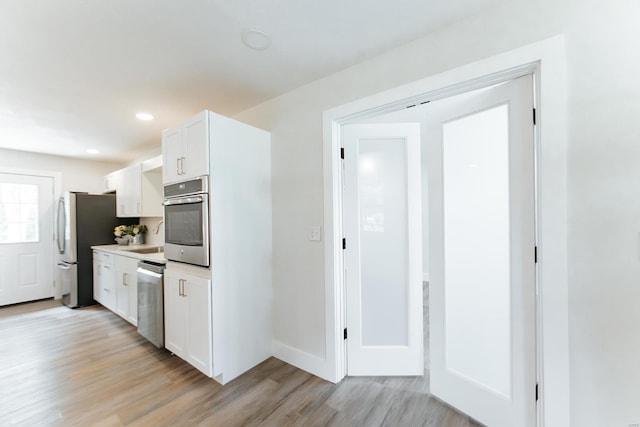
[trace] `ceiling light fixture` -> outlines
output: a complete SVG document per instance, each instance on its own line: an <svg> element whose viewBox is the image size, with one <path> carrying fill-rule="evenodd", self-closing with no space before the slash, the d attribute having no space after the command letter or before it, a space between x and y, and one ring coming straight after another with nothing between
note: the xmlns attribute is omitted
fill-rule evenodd
<svg viewBox="0 0 640 427"><path fill-rule="evenodd" d="M139 120L148 121L153 120L154 118L151 114L147 113L137 113L136 116Z"/></svg>
<svg viewBox="0 0 640 427"><path fill-rule="evenodd" d="M248 47L254 50L264 50L270 47L271 43L270 37L265 33L261 31L251 29L253 30L247 30L242 32L241 37L243 44Z"/></svg>
<svg viewBox="0 0 640 427"><path fill-rule="evenodd" d="M100 152L99 150L95 149L86 149L86 152L90 154L99 154Z"/></svg>

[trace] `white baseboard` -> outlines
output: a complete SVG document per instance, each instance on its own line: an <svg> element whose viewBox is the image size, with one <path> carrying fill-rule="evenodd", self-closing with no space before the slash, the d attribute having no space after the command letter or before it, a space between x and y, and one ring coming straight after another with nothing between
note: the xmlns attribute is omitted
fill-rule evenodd
<svg viewBox="0 0 640 427"><path fill-rule="evenodd" d="M300 350L278 341L274 340L273 343L273 356L278 359L328 381L331 381L330 376L328 373L328 364L326 359L317 356Z"/></svg>

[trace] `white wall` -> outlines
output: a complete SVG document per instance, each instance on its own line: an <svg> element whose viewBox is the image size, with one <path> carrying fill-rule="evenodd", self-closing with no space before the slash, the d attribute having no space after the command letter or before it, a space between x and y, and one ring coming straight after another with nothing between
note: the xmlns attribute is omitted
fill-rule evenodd
<svg viewBox="0 0 640 427"><path fill-rule="evenodd" d="M41 154L12 150L0 149L0 167L19 169L26 169L59 172L62 178L61 187L61 191L71 191L86 192L100 194L102 191L102 177L108 173L121 168L121 164L106 162L93 161Z"/></svg>
<svg viewBox="0 0 640 427"><path fill-rule="evenodd" d="M640 311L635 307L640 299L640 255L639 251L640 213L640 143L640 56L637 49L640 38L640 3L634 0L613 0L604 4L593 0L540 0L536 2L513 1L446 28L373 59L303 87L241 113L235 117L272 132L274 281L275 303L274 333L277 341L301 353L325 359L323 247L307 240L307 226L321 223L323 215L322 114L324 110L563 32L566 36L568 60L569 130L569 247L571 424L575 426L624 426L640 422L640 362Z"/></svg>

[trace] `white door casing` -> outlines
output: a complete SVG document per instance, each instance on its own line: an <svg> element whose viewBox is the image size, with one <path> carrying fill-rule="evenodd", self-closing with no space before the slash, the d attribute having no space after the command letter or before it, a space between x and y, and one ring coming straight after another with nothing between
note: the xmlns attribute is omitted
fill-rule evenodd
<svg viewBox="0 0 640 427"><path fill-rule="evenodd" d="M567 78L565 36L558 35L467 64L323 111L324 224L325 252L325 298L326 358L311 357L303 352L281 353L280 357L332 382L339 382L346 374L346 350L343 338L344 312L344 289L342 239L342 163L340 159L341 129L343 125L388 112L503 82L528 74L534 73L537 113L536 140L538 144L537 180L538 269L538 339L540 344L537 349L539 382L538 425L559 426L570 425L570 405L568 331L567 244L567 103L566 82Z"/></svg>
<svg viewBox="0 0 640 427"><path fill-rule="evenodd" d="M427 132L431 248L430 317L431 393L485 424L498 427L536 425L535 268L535 200L533 106L533 82L530 74L506 83L434 102L429 105Z"/></svg>
<svg viewBox="0 0 640 427"><path fill-rule="evenodd" d="M419 123L393 123L389 124L354 124L343 127L344 159L344 229L346 241L345 257L347 350L347 370L349 375L423 375L422 259L420 127Z"/></svg>
<svg viewBox="0 0 640 427"><path fill-rule="evenodd" d="M0 272L0 306L53 297L53 204L54 178L45 176L37 176L0 172Z"/></svg>

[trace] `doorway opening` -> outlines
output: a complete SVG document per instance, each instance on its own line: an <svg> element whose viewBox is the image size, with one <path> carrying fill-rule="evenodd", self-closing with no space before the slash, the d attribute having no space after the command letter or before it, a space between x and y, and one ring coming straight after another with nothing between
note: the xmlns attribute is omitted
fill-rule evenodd
<svg viewBox="0 0 640 427"><path fill-rule="evenodd" d="M345 322L343 241L342 204L341 192L342 184L340 151L343 125L357 122L378 115L490 86L530 74L534 75L535 97L538 102L537 121L538 163L536 168L538 193L536 220L538 227L537 269L539 280L537 289L536 323L536 357L538 380L537 425L563 425L569 423L569 390L567 260L566 160L567 154L566 127L566 79L564 38L557 36L439 74L325 111L323 116L324 130L324 176L325 284L326 360L318 374L336 383L347 375L343 335Z"/></svg>
<svg viewBox="0 0 640 427"><path fill-rule="evenodd" d="M428 376L430 393L488 425L535 425L535 214L535 165L533 75L526 75L510 81L342 126L343 160L343 212L345 275L345 316L349 339L345 341L346 375ZM420 268L420 261L433 269L432 294L429 327L423 324L422 280L429 270ZM423 346L423 334L431 334L430 346ZM428 250L430 257L421 257Z"/></svg>

